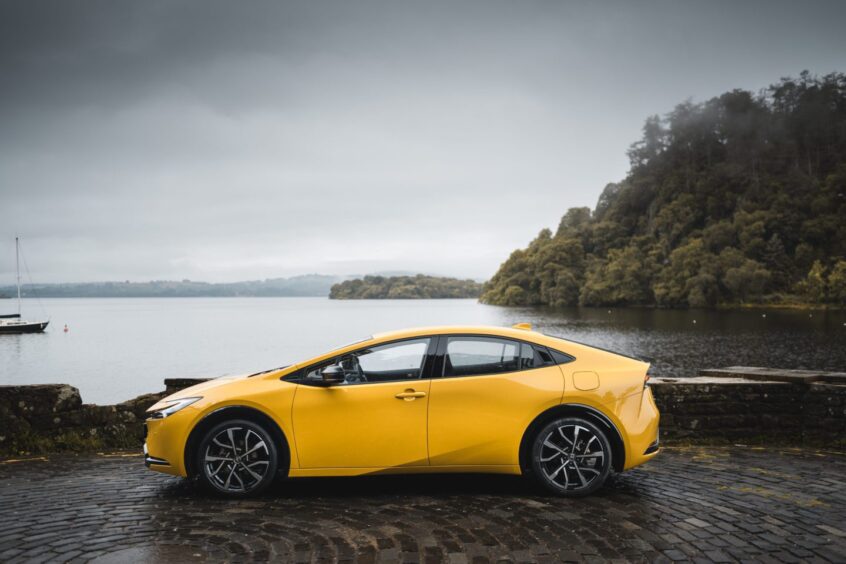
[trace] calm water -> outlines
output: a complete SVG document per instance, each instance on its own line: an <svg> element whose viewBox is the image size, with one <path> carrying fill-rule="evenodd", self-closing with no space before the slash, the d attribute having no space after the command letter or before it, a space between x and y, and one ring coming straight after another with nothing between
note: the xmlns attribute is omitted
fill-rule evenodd
<svg viewBox="0 0 846 564"><path fill-rule="evenodd" d="M472 300L380 301L333 301L323 298L175 298L167 299L62 299L42 300L52 323L45 335L0 335L0 384L69 383L79 388L86 403L112 403L161 389L165 377L202 377L244 373L292 363L377 332L419 325L458 324L509 325L526 320L547 333L630 354L652 357L659 375L683 377L692 375L700 368L733 365L749 365L846 370L846 313L763 311L676 311L637 309L576 309L554 310L484 306ZM24 303L25 317L38 318L38 304ZM0 310L14 308L12 300L1 300ZM69 333L61 331L64 324L69 324Z"/></svg>

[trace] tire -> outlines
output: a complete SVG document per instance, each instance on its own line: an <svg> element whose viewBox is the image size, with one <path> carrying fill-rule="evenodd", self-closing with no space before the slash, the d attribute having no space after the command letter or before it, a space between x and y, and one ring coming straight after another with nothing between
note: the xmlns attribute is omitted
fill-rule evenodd
<svg viewBox="0 0 846 564"><path fill-rule="evenodd" d="M244 419L234 419L219 423L210 429L199 442L195 455L195 466L198 480L205 488L224 497L239 498L254 496L267 489L273 481L278 469L279 459L278 449L270 433L260 424Z"/></svg>
<svg viewBox="0 0 846 564"><path fill-rule="evenodd" d="M532 443L531 456L532 472L537 482L549 492L566 497L579 497L591 494L602 486L610 474L612 465L610 444L604 432L593 423L578 417L560 417L546 424L536 435Z"/></svg>

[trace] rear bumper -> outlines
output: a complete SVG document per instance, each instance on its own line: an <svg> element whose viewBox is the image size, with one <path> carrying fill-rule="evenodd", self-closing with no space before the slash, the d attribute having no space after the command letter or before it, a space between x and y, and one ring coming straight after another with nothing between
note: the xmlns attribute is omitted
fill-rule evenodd
<svg viewBox="0 0 846 564"><path fill-rule="evenodd" d="M659 437L656 437L655 441L649 445L644 453L644 455L648 455L653 454L658 452L660 448L659 441L660 443Z"/></svg>
<svg viewBox="0 0 846 564"><path fill-rule="evenodd" d="M647 386L642 395L636 421L628 426L629 436L625 469L629 469L644 463L656 456L660 451L659 428L660 414L655 404L651 389Z"/></svg>

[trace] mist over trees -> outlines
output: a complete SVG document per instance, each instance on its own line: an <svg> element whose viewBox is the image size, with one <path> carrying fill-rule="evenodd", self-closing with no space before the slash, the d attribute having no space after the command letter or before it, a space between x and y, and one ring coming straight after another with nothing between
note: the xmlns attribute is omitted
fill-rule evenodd
<svg viewBox="0 0 846 564"><path fill-rule="evenodd" d="M415 276L365 276L361 278L346 281L333 285L329 294L330 299L437 299L460 298L478 298L482 289L482 284L469 279L465 280L445 277L436 277L419 274Z"/></svg>
<svg viewBox="0 0 846 564"><path fill-rule="evenodd" d="M594 210L574 207L566 212L555 232L545 228L526 248L514 251L484 288L482 302L504 305L652 305L674 307L711 307L723 304L801 302L846 304L846 75L837 72L819 78L805 71L797 78L784 78L757 94L737 89L699 104L684 102L664 117L652 116L645 121L642 138L629 148L630 172L622 182L606 185Z"/></svg>

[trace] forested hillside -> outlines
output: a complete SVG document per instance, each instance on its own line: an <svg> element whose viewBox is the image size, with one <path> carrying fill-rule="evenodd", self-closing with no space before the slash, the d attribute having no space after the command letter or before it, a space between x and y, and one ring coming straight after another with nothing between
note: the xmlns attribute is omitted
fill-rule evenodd
<svg viewBox="0 0 846 564"><path fill-rule="evenodd" d="M555 232L545 228L526 249L515 250L485 287L482 302L505 305L642 305L708 307L722 304L808 302L846 304L846 75L838 72L819 78L805 72L797 79L785 78L758 94L736 89L700 104L682 103L663 118L647 118L641 139L630 147L631 171L623 181L606 186L594 210L579 208L568 209Z"/></svg>
<svg viewBox="0 0 846 564"><path fill-rule="evenodd" d="M162 280L146 282L103 282L40 284L28 284L22 287L22 296L27 297L73 298L108 297L252 297L326 296L332 286L346 277L312 274L293 277L226 283L210 283L187 280L177 281ZM16 295L16 288L12 286L0 287L0 297L4 294L11 296Z"/></svg>
<svg viewBox="0 0 846 564"><path fill-rule="evenodd" d="M415 276L366 276L362 278L346 281L333 285L330 292L330 299L434 299L457 298L478 298L481 292L482 284L469 279L463 280L445 277L436 277L419 274Z"/></svg>

